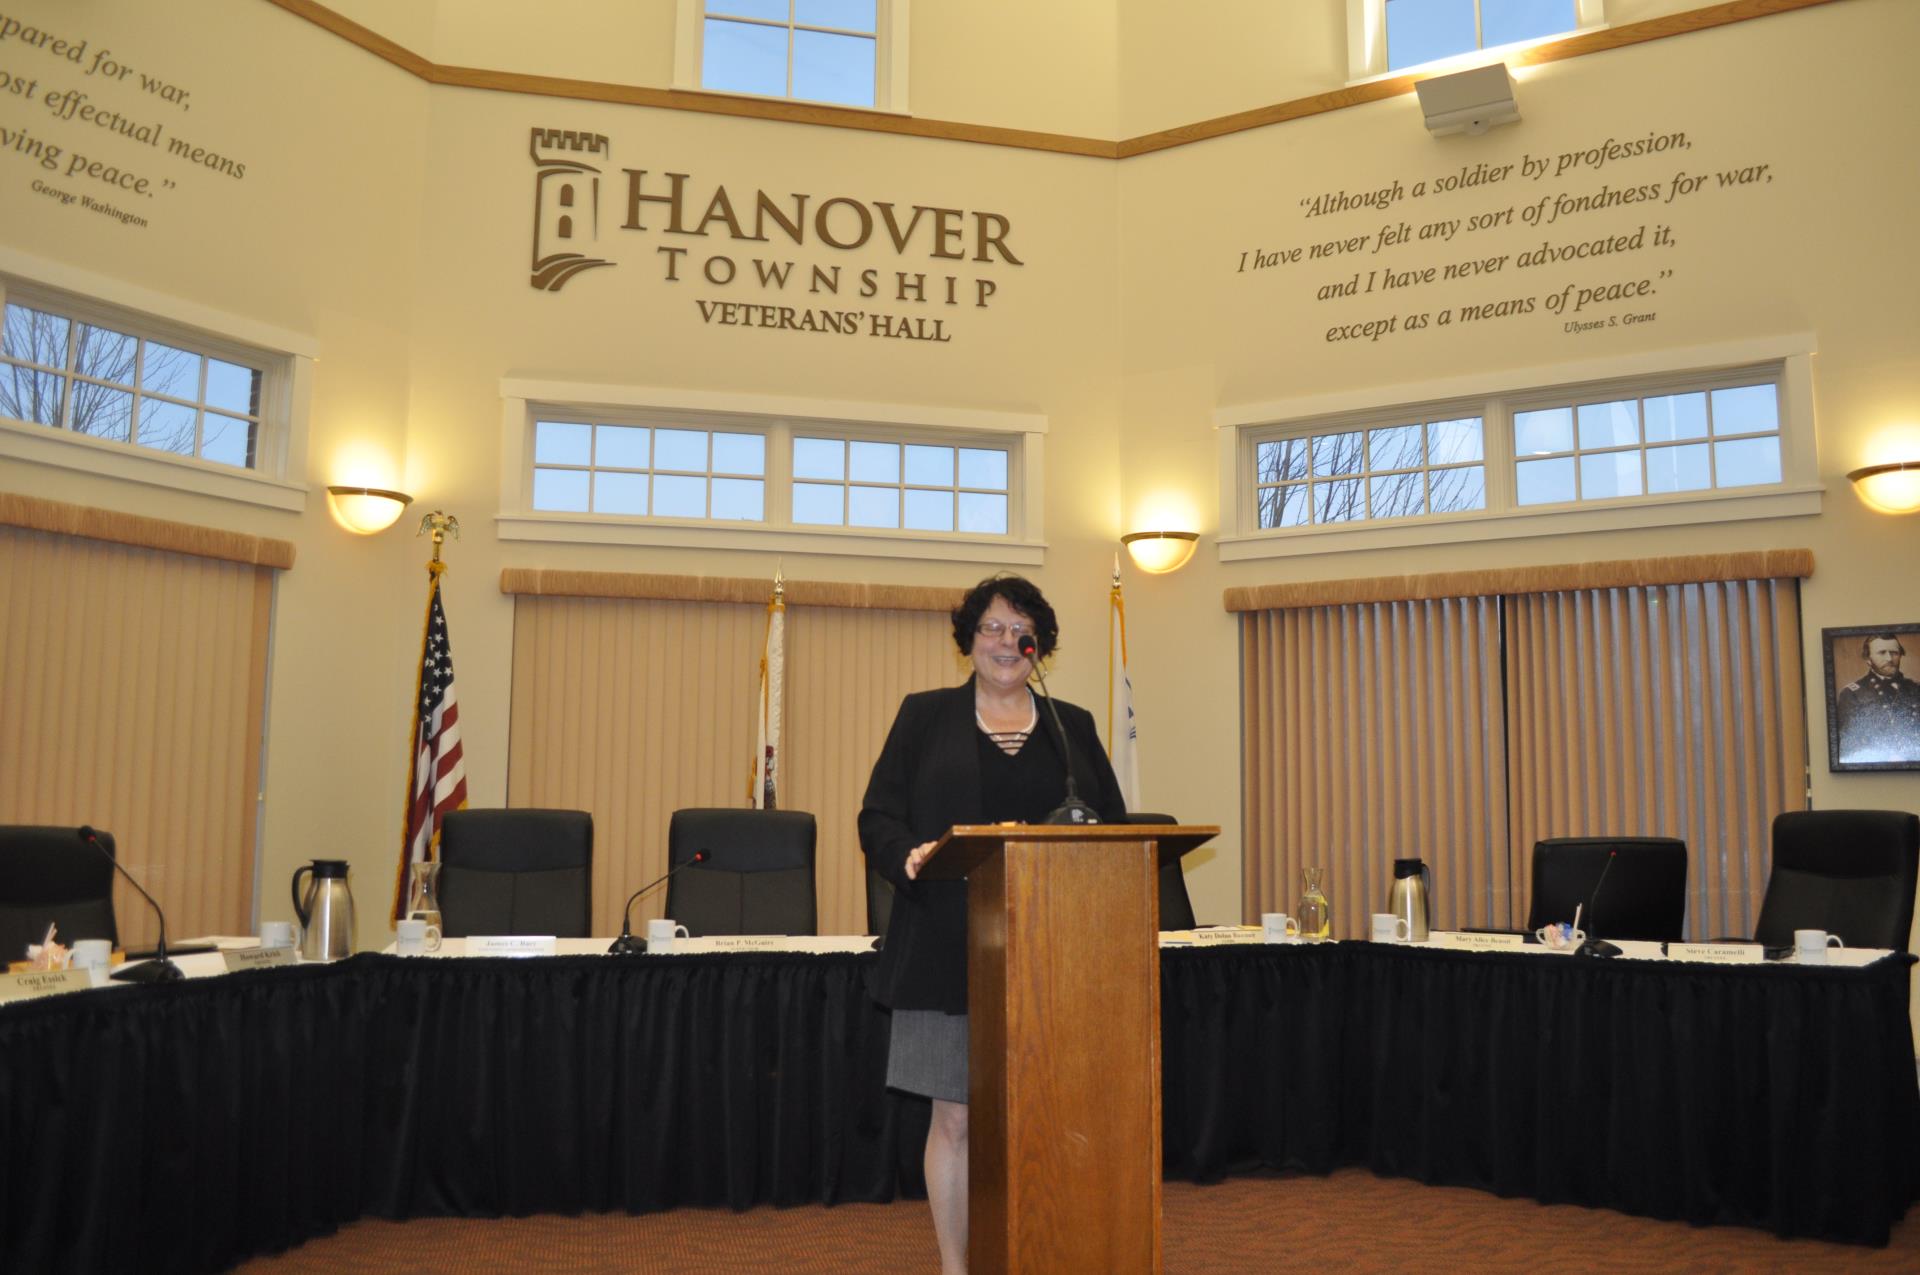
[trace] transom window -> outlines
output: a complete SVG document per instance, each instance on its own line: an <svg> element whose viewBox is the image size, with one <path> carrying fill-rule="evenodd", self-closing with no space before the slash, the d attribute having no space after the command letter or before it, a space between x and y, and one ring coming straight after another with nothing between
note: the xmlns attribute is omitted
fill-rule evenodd
<svg viewBox="0 0 1920 1275"><path fill-rule="evenodd" d="M51 302L8 300L4 308L4 333L0 337L0 414L13 420L244 469L258 465L263 394L269 360L200 347L170 335L164 340L143 331L138 323L65 312Z"/></svg>
<svg viewBox="0 0 1920 1275"><path fill-rule="evenodd" d="M1513 420L1517 503L1522 506L1778 484L1782 479L1778 386L1771 381L1650 396L1622 396L1593 401L1579 399L1514 412Z"/></svg>
<svg viewBox="0 0 1920 1275"><path fill-rule="evenodd" d="M824 429L822 423L742 418L727 424L652 419L651 412L631 419L596 418L550 408L535 409L531 423L531 510L542 514L583 514L613 518L756 524L771 529L841 528L849 530L1008 538L1014 533L1019 441L1000 435L945 439L902 430L891 437L873 427Z"/></svg>
<svg viewBox="0 0 1920 1275"><path fill-rule="evenodd" d="M681 13L694 38L681 40L681 62L675 81L689 87L868 108L904 110L904 0L682 0Z"/></svg>
<svg viewBox="0 0 1920 1275"><path fill-rule="evenodd" d="M1238 450L1242 531L1315 535L1334 525L1416 520L1427 523L1545 514L1573 507L1695 501L1785 485L1797 453L1784 428L1784 363L1775 363L1723 371L1582 384L1402 408L1383 408L1299 423L1248 427Z"/></svg>
<svg viewBox="0 0 1920 1275"><path fill-rule="evenodd" d="M533 505L535 510L734 521L764 521L765 512L766 439L757 433L543 419L536 421L534 433Z"/></svg>
<svg viewBox="0 0 1920 1275"><path fill-rule="evenodd" d="M801 436L793 439L793 522L802 524L1004 535L1008 532L1009 453L1005 447L976 447L887 442L866 439Z"/></svg>
<svg viewBox="0 0 1920 1275"><path fill-rule="evenodd" d="M1485 509L1486 490L1481 419L1475 415L1341 430L1259 442L1255 445L1256 491L1259 527L1274 528Z"/></svg>

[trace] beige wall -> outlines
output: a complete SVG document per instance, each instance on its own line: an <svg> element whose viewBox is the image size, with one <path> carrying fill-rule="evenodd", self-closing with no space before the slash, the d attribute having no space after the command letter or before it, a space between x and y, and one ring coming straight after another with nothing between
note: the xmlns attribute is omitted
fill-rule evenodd
<svg viewBox="0 0 1920 1275"><path fill-rule="evenodd" d="M0 98L0 123L27 125L164 169L180 186L152 200L144 230L56 206L28 189L40 169L0 151L0 246L307 334L319 344L309 445L296 478L396 483L465 523L447 582L474 803L503 798L512 607L496 585L503 565L766 576L772 553L535 544L497 538L502 376L1046 414L1046 563L1033 571L1063 612L1059 692L1092 706L1103 702L1105 584L1116 535L1166 502L1217 530L1216 408L1322 391L1546 367L1577 358L1799 332L1817 335L1820 469L1830 488L1819 516L1674 533L1637 531L1222 565L1210 537L1191 566L1165 579L1127 575L1146 805L1226 826L1189 878L1203 920L1239 918L1237 629L1219 605L1223 587L1279 580L1759 546L1812 546L1820 566L1806 593L1810 686L1818 686L1817 627L1911 618L1920 599L1909 573L1920 525L1866 514L1838 476L1864 459L1879 431L1918 419L1920 336L1911 303L1917 266L1901 219L1914 202L1915 96L1895 58L1920 35L1920 12L1898 0L1859 0L1543 68L1521 84L1524 123L1480 139L1428 139L1411 99L1399 99L1123 163L425 85L263 1L171 5L31 0L10 10L161 69L194 89L193 111L155 115L249 161L241 182L156 161L130 141L85 135ZM1329 312L1290 281L1233 274L1240 250L1301 237L1293 203L1305 193L1656 127L1688 129L1703 160L1775 164L1771 187L1689 204L1657 325L1575 339L1550 322L1517 320L1342 349L1318 339ZM727 290L663 282L639 236L614 237L621 261L544 295L526 286L531 126L608 134L615 166L691 172L698 183L991 209L1009 216L1022 267L999 266L994 306L957 316L953 343L915 346L703 327L692 302ZM322 852L353 859L364 943L385 942L384 897L396 852L426 547L405 525L370 540L344 534L317 494L291 515L48 467L6 463L0 487L289 538L300 558L280 584L273 657L262 871L265 916L285 915L279 892L295 864ZM1343 77L1340 5L1326 0L1284 31L1298 66L1268 85L1255 42L1233 39L1228 5L1179 33L1157 25L1162 5L966 6L966 20L925 5L914 15L914 109L932 117L1113 137L1331 88ZM380 6L342 0L338 10L439 61L637 83L662 82L670 6L570 3L539 33L507 19L519 6ZM968 584L993 564L786 554L785 571L804 578ZM1816 803L1920 808L1915 776L1831 776L1815 750ZM877 248L837 257L809 244L795 260L920 269ZM0 44L0 70L45 56ZM627 70L616 50L637 39L647 51Z"/></svg>

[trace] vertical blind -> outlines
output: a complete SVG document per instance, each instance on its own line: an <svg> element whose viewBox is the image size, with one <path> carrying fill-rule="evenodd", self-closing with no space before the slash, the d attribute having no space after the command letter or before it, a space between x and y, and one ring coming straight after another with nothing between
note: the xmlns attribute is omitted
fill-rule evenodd
<svg viewBox="0 0 1920 1275"><path fill-rule="evenodd" d="M675 808L746 805L756 736L759 664L767 621L764 603L521 595L516 600L509 758L508 805L588 809L595 820L594 933L617 933L622 905L633 891L667 870L667 823ZM903 694L958 680L945 612L789 604L787 608L785 706L777 804L814 814L817 823L816 886L820 933L867 933L864 865L854 824L873 760ZM635 919L663 914L665 891L635 906Z"/></svg>
<svg viewBox="0 0 1920 1275"><path fill-rule="evenodd" d="M594 818L592 933L619 933L621 907L632 893L667 870L667 821L675 808L744 805L755 738L758 662L764 635L765 607L737 603L524 596L516 599L508 767L508 806L587 810ZM665 890L636 906L634 918L662 915Z"/></svg>
<svg viewBox="0 0 1920 1275"><path fill-rule="evenodd" d="M1692 563L1590 564L1566 576L1645 575L1660 582L1443 598L1268 607L1242 605L1244 866L1246 911L1291 910L1299 896L1301 867L1320 866L1340 936L1360 936L1368 913L1386 906L1392 858L1418 855L1434 866L1436 924L1516 927L1526 919L1533 844L1550 836L1658 835L1683 838L1689 850L1688 930L1698 939L1749 933L1766 881L1770 822L1776 813L1804 808L1806 748L1797 580L1812 564L1795 559L1779 577L1669 581ZM1350 594L1422 584L1414 580L1352 582Z"/></svg>
<svg viewBox="0 0 1920 1275"><path fill-rule="evenodd" d="M1688 846L1688 927L1696 939L1749 934L1766 882L1771 820L1776 813L1805 808L1805 700L1801 693L1798 587L1795 580L1750 580L1541 593L1508 598L1508 719L1512 747L1513 871L1524 880L1534 840L1554 835L1645 835L1681 837Z"/></svg>
<svg viewBox="0 0 1920 1275"><path fill-rule="evenodd" d="M268 639L274 571L266 566L10 526L0 528L0 759L0 823L93 825L114 833L118 860L154 895L169 917L170 936L250 933ZM123 946L151 946L158 929L146 903L116 876L114 906Z"/></svg>
<svg viewBox="0 0 1920 1275"><path fill-rule="evenodd" d="M1304 868L1318 867L1333 911L1335 937L1361 937L1369 914L1386 906L1394 857L1421 857L1433 869L1435 921L1446 925L1507 925L1510 914L1496 599L1466 598L1254 611L1243 617L1243 856L1247 912L1296 910Z"/></svg>

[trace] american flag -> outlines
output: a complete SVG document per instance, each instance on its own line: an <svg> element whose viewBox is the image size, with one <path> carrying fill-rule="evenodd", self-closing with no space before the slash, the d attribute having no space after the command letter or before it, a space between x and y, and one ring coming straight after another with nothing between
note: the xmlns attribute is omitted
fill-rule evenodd
<svg viewBox="0 0 1920 1275"><path fill-rule="evenodd" d="M411 864L435 858L442 819L448 812L466 807L467 792L449 635L440 590L441 563L431 563L427 617L417 683L409 772L407 817L395 893L394 918L399 917Z"/></svg>

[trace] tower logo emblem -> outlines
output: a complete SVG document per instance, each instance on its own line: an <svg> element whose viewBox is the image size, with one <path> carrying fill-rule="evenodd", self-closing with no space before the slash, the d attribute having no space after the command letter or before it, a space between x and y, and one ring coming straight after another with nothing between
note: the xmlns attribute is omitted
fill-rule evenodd
<svg viewBox="0 0 1920 1275"><path fill-rule="evenodd" d="M599 204L601 167L610 157L609 139L604 135L535 127L531 131L529 150L535 169L535 198L530 283L535 289L558 292L574 275L595 267L615 265L612 261L587 255L581 248L599 243Z"/></svg>

